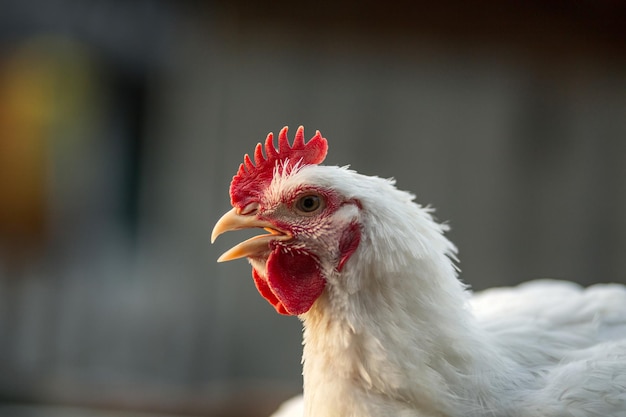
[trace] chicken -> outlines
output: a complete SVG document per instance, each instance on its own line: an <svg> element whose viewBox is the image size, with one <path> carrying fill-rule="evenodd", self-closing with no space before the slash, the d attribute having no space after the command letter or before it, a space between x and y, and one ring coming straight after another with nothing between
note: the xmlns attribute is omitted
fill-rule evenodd
<svg viewBox="0 0 626 417"><path fill-rule="evenodd" d="M267 233L248 239L222 254L218 262L247 257L252 266L252 275L259 293L281 314L298 316L303 324L303 400L294 399L275 415L319 417L444 416L495 416L626 417L626 287L615 284L600 284L584 289L575 284L558 281L533 281L515 288L495 289L473 295L458 278L455 246L444 236L447 226L434 221L431 209L414 203L414 196L395 187L394 181L362 175L343 167L318 165L324 160L328 144L319 131L306 143L302 126L297 130L293 144L288 143L286 126L279 134L277 149L271 132L263 145L257 144L252 160L247 154L230 186L232 208L214 226L212 241L226 231L262 227Z"/></svg>

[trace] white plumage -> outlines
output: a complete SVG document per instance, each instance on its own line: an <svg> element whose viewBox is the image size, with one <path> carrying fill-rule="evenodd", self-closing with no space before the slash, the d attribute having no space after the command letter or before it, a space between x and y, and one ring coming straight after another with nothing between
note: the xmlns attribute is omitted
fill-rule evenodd
<svg viewBox="0 0 626 417"><path fill-rule="evenodd" d="M300 250L312 245L327 286L308 311L298 315L304 326L303 362L304 396L287 403L273 417L378 417L382 416L517 417L626 417L626 287L619 285L597 285L584 289L572 283L547 280L535 281L513 288L493 289L472 295L457 278L455 246L443 234L448 227L433 221L431 210L414 203L412 194L397 190L392 181L362 175L345 168L301 164L292 169L277 169L254 215L271 224L288 204L301 189L325 190L341 197L343 203L325 215L298 219L298 227L311 231L298 242ZM336 233L358 223L361 242L342 268L337 268ZM271 273L263 262L268 259L248 255L260 276L267 280ZM280 214L281 228L296 215Z"/></svg>

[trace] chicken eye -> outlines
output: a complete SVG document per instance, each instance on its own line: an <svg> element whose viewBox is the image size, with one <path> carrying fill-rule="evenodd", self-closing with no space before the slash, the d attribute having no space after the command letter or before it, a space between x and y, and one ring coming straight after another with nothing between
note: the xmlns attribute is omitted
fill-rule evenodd
<svg viewBox="0 0 626 417"><path fill-rule="evenodd" d="M323 205L323 200L319 195L315 194L306 194L301 197L297 200L295 204L295 208L299 211L306 214L310 214L314 212L319 210Z"/></svg>

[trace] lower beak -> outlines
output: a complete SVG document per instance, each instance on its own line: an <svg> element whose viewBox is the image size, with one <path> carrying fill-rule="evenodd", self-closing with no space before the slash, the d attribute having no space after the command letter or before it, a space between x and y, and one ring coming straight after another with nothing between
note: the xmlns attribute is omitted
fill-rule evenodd
<svg viewBox="0 0 626 417"><path fill-rule="evenodd" d="M213 243L220 234L230 231L253 228L262 228L270 233L256 236L238 244L220 256L217 261L222 262L228 261L245 257L259 256L269 251L269 243L274 240L286 240L291 239L290 235L276 229L272 223L259 219L254 215L242 215L237 208L233 208L222 216L215 225L211 235L211 243Z"/></svg>

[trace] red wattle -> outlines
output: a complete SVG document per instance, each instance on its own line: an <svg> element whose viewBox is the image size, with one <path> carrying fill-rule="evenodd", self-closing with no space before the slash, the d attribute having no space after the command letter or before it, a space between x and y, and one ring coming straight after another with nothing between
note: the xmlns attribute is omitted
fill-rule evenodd
<svg viewBox="0 0 626 417"><path fill-rule="evenodd" d="M260 294L275 308L278 313L285 315L289 315L286 309L274 294L270 288L266 280L262 278L253 267L252 273L255 285Z"/></svg>
<svg viewBox="0 0 626 417"><path fill-rule="evenodd" d="M260 293L282 314L299 315L307 312L322 293L324 289L326 281L322 275L317 261L313 256L304 252L284 252L279 249L271 253L267 262L267 280L257 285Z"/></svg>

